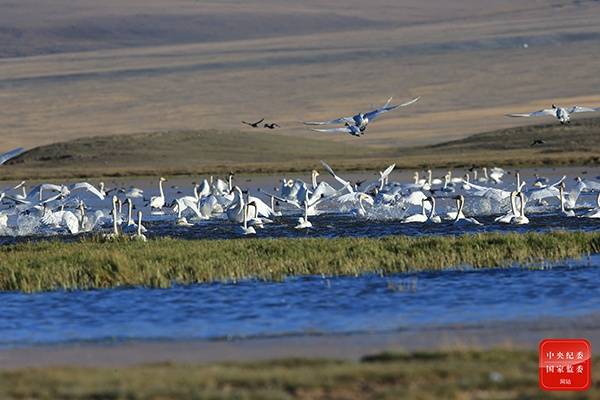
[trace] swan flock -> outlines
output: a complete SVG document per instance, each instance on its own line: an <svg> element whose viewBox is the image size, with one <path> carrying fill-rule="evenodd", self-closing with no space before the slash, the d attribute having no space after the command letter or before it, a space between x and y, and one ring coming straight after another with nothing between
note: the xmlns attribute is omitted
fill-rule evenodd
<svg viewBox="0 0 600 400"><path fill-rule="evenodd" d="M319 228L318 214L348 219L355 223L368 223L372 221L397 221L402 224L421 225L445 224L456 228L492 225L525 225L539 217L550 216L561 218L600 218L600 180L562 177L554 181L535 175L530 184L517 172L512 174L500 168L472 169L457 177L453 170L434 177L432 170L415 172L412 181L393 180L395 165L391 165L370 180L356 181L335 171L326 162L322 162L323 171L328 175L327 181L320 179L320 171L313 170L309 180L283 177L270 189L259 187L250 190L236 185L237 179L231 174L225 179L210 177L195 182L187 189L165 191L166 178L158 176L155 188L118 187L108 188L101 181L97 186L87 182L65 184L41 183L28 190L26 181L0 190L0 236L67 235L95 232L110 240L126 234L133 239L145 241L147 235L160 235L161 228L168 224L177 231L208 224L230 231L232 235L254 235L269 226L287 227L292 231L309 231Z"/></svg>

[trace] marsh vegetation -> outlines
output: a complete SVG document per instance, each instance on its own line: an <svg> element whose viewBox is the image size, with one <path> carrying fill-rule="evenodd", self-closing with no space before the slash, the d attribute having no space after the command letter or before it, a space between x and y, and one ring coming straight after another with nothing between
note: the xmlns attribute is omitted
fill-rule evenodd
<svg viewBox="0 0 600 400"><path fill-rule="evenodd" d="M380 238L343 238L190 240L163 238L151 239L147 243L128 240L105 242L95 238L88 238L75 242L49 241L13 244L1 247L0 276L0 290L33 292L60 289L82 289L130 286L168 287L174 284L187 284L220 281L236 281L244 279L281 280L288 276L311 275L338 276L355 276L366 273L387 274L427 270L440 270L467 266L475 268L498 267L573 258L600 251L600 233L572 232L552 232L548 233L489 233L458 236L440 236L422 237L392 236Z"/></svg>

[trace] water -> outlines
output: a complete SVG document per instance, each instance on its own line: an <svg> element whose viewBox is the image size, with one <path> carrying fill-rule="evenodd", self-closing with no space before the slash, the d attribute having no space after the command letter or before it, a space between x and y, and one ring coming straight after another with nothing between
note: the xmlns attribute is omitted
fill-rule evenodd
<svg viewBox="0 0 600 400"><path fill-rule="evenodd" d="M485 270L463 270L406 274L384 277L372 275L340 278L308 277L291 278L279 283L248 281L243 282L181 286L165 289L136 288L26 294L10 292L0 293L0 348L87 341L100 342L119 340L174 340L236 338L263 336L396 331L434 325L503 321L550 316L572 317L600 311L600 297L596 294L600 280L600 256L593 256L588 260L564 262L552 267Z"/></svg>

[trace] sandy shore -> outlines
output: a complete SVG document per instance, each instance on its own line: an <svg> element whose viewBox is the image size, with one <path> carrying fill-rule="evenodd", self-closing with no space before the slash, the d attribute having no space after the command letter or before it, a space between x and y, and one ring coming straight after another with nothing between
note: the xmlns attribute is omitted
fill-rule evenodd
<svg viewBox="0 0 600 400"><path fill-rule="evenodd" d="M176 363L203 363L233 361L248 361L294 357L317 358L357 359L365 355L390 350L425 350L463 348L513 347L535 350L540 340L549 337L583 337L594 343L600 342L600 313L576 318L548 318L526 321L497 322L467 325L432 326L427 328L384 333L286 337L207 341L138 341L107 344L77 344L46 346L0 350L0 369L61 366L104 367L126 366L140 364L169 362Z"/></svg>

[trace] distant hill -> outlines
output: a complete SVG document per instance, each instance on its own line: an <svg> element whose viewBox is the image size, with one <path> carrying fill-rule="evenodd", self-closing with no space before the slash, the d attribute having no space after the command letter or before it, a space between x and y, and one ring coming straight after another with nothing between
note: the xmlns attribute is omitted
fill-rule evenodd
<svg viewBox="0 0 600 400"><path fill-rule="evenodd" d="M498 165L508 166L573 165L599 164L600 158L600 146L597 139L600 135L600 118L577 120L567 127L556 123L499 130L473 135L465 139L441 143L429 146L406 148L392 147L385 149L361 145L361 139L350 137L348 142L330 142L317 137L309 139L261 131L231 131L209 130L164 132L94 137L37 147L10 161L0 169L5 178L66 177L112 175L185 174L229 171L262 172L294 171L318 168L321 158L342 169L358 169L381 168L393 162L400 168L448 167ZM545 144L530 146L534 139L542 139Z"/></svg>

